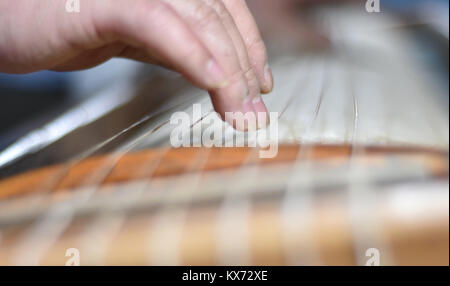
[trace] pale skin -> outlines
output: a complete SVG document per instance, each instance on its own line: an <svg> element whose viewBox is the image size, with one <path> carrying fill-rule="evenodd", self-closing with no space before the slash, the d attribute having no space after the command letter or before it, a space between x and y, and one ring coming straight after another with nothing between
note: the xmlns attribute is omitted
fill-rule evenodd
<svg viewBox="0 0 450 286"><path fill-rule="evenodd" d="M273 77L268 62L266 49L255 21L244 0L80 0L80 13L66 13L66 0L0 0L0 72L21 74L45 70L68 71L91 68L115 57L121 57L163 66L178 72L196 86L209 91L215 109L225 119L225 112L240 112L247 114L267 113L267 109L261 98L260 93L269 93L273 88ZM268 116L257 116L259 128L268 125Z"/></svg>

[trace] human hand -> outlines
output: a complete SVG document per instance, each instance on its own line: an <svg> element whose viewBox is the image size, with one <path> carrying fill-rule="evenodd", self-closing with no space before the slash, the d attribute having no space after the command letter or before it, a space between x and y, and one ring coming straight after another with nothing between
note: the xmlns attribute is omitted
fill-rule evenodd
<svg viewBox="0 0 450 286"><path fill-rule="evenodd" d="M98 65L114 57L122 57L163 66L178 72L194 84L209 91L216 111L225 119L225 112L260 113L268 113L259 93L269 93L273 87L273 78L267 62L266 49L254 20L244 0L80 0L80 13L70 13L66 12L66 0L0 0L0 71L11 73L28 73L46 69L61 71L85 69ZM259 128L268 124L268 115L263 122L258 122ZM233 122L237 128L246 130L246 126L238 126Z"/></svg>

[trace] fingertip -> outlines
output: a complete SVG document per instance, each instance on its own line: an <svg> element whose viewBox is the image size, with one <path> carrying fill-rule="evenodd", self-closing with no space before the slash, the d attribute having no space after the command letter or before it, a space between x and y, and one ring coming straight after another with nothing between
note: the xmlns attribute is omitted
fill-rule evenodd
<svg viewBox="0 0 450 286"><path fill-rule="evenodd" d="M261 84L261 92L264 94L271 93L274 87L274 80L272 71L268 63L264 66L263 79L263 84Z"/></svg>
<svg viewBox="0 0 450 286"><path fill-rule="evenodd" d="M257 118L252 99L246 93L244 97L238 97L234 99L229 97L225 97L224 90L213 92L211 96L215 110L219 114L223 121L227 123L231 126L238 131L244 132L257 130L258 128ZM230 91L228 89L227 93L228 95Z"/></svg>
<svg viewBox="0 0 450 286"><path fill-rule="evenodd" d="M267 128L270 123L269 114L267 109L261 97L259 96L253 99L247 98L243 101L242 106L240 110L236 111L219 112L223 120L232 126L235 130L243 132L254 131L261 129Z"/></svg>

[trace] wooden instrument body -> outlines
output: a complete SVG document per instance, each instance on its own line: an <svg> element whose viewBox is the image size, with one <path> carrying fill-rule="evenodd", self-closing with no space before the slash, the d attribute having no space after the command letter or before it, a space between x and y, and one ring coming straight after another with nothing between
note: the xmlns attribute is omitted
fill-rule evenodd
<svg viewBox="0 0 450 286"><path fill-rule="evenodd" d="M381 264L388 265L448 264L448 202L442 201L446 196L445 186L448 182L448 154L439 151L398 148L364 148L363 152L356 156L351 146L282 146L278 156L273 159L258 159L255 150L245 148L231 149L208 148L164 149L125 154L116 162L109 156L92 158L72 164L60 165L18 176L1 182L0 186L3 202L10 201L15 211L2 209L0 220L2 224L1 264L29 264L38 259L40 265L63 265L66 260L65 251L74 247L80 251L83 265L229 265L362 265L367 259L365 251L371 247L381 251ZM409 193L410 207L399 211L398 200L405 191ZM88 194L90 200L80 205L77 200ZM26 212L30 204L36 207L34 212ZM54 185L47 189L38 188L50 183ZM57 210L60 205L60 210L53 217L51 210ZM404 169L401 173L393 172L399 168Z"/></svg>
<svg viewBox="0 0 450 286"><path fill-rule="evenodd" d="M406 33L400 33L396 22L384 13L373 18L354 10L348 12L327 13L322 19L333 43L333 51L321 54L275 53L272 64L277 86L272 94L264 97L270 111L279 112L279 153L273 160L258 158L258 148L170 148L170 114L176 111L192 112L192 104L200 103L204 111L203 120L214 115L207 93L193 88L171 75L153 77L134 90L136 94L130 101L104 117L17 161L4 173L0 173L0 265L65 265L67 250L78 249L82 265L365 265L375 250L379 252L381 265L449 265L448 109L443 106L440 92L411 54L412 43ZM228 128L224 140L232 139L235 134Z"/></svg>

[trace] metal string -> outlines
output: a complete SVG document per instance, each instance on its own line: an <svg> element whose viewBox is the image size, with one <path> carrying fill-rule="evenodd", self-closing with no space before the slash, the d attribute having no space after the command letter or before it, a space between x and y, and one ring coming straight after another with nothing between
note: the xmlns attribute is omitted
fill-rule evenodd
<svg viewBox="0 0 450 286"><path fill-rule="evenodd" d="M308 144L300 144L296 157L292 165L289 178L286 184L284 196L281 201L280 212L281 224L283 228L283 245L285 261L286 265L295 265L306 264L321 265L320 256L312 231L313 214L314 180L313 166L308 158L312 149L312 145ZM309 134L314 127L320 112L320 109L325 96L326 72L326 66L324 62L321 72L321 79L319 83L318 98L315 109L307 128L306 133ZM303 239L307 242L308 248L298 250L298 246L296 242L300 231ZM298 102L303 98L297 97ZM294 93L291 97L295 97Z"/></svg>

